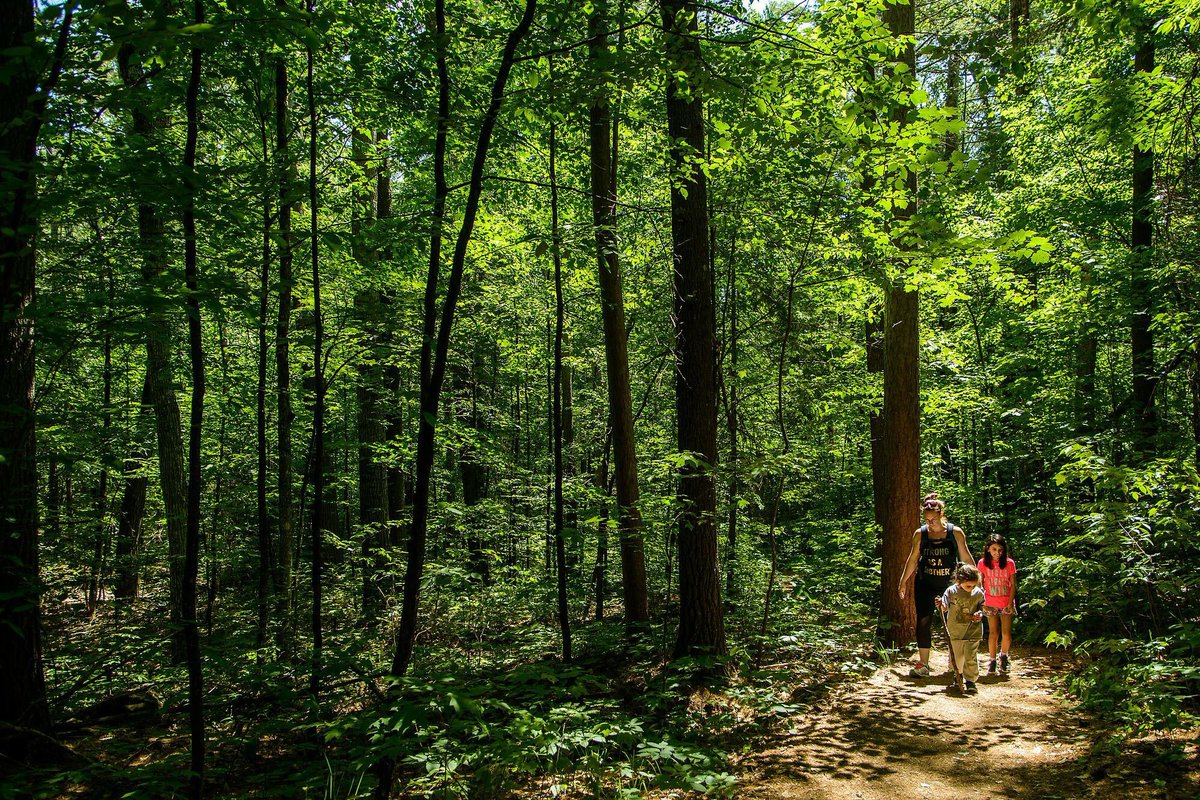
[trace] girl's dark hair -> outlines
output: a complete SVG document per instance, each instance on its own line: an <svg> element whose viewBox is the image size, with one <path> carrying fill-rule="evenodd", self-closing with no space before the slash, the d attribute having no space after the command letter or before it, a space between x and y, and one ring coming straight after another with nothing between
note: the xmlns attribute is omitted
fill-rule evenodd
<svg viewBox="0 0 1200 800"><path fill-rule="evenodd" d="M921 507L922 511L933 511L944 512L945 504L939 497L937 491L924 496Z"/></svg>
<svg viewBox="0 0 1200 800"><path fill-rule="evenodd" d="M993 533L988 536L985 541L983 558L986 568L991 569L995 567L989 547L993 544L999 544L1003 548L1001 556L999 560L999 568L1006 569L1008 562L1008 549L1006 540L1004 536L998 533Z"/></svg>

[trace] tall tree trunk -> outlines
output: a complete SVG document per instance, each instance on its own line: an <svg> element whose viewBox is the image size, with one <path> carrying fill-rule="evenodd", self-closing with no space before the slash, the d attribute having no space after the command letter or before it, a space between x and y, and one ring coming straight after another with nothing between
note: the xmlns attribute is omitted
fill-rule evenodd
<svg viewBox="0 0 1200 800"><path fill-rule="evenodd" d="M907 644L915 634L915 611L910 599L901 601L897 591L916 525L920 491L920 433L918 294L904 286L902 271L886 289L883 338L884 392L881 422L883 445L880 462L884 476L882 583L883 617L890 623L882 633L886 641L895 646ZM915 88L915 53L912 38L914 30L915 0L902 1L884 10L884 19L894 37L907 37L905 46L895 63L908 65L904 80ZM902 238L916 200L916 175L910 172L907 181L907 205L893 205L893 244L903 251L908 246ZM902 103L893 107L892 120L900 126L904 125L910 107Z"/></svg>
<svg viewBox="0 0 1200 800"><path fill-rule="evenodd" d="M616 228L616 165L612 153L616 150L617 136L610 115L609 89L605 81L602 64L610 56L606 30L609 23L605 13L606 3L602 0L594 5L589 20L589 53L597 84L590 111L590 151L592 210L597 250L599 283L606 358L608 395L612 435L618 529L620 540L624 606L626 625L637 626L649 619L649 611L634 431L621 268Z"/></svg>
<svg viewBox="0 0 1200 800"><path fill-rule="evenodd" d="M487 155L517 47L531 27L537 0L526 0L523 16L507 39L492 88L490 100L477 137L462 221L456 242L435 346L432 335L435 321L440 252L440 241L446 191L444 178L445 124L449 111L449 80L446 68L444 44L439 45L439 132L435 150L436 190L434 228L426 293L424 332L421 355L421 405L416 466L417 470L401 618L396 637L392 674L403 675L409 666L415 639L420 586L423 571L434 454L434 421L438 419L441 389L444 381L451 333L469 244L478 212ZM435 14L439 42L445 41L445 0L438 0Z"/></svg>
<svg viewBox="0 0 1200 800"><path fill-rule="evenodd" d="M1158 424L1155 406L1155 391L1157 382L1152 325L1154 313L1154 289L1153 270L1155 258L1154 243L1154 169L1155 153L1152 147L1146 149L1135 143L1133 150L1131 256L1131 280L1130 284L1132 375L1135 422L1135 447L1141 457L1150 459L1155 455ZM1142 20L1135 31L1137 49L1133 65L1136 73L1149 74L1155 69L1155 46L1152 20Z"/></svg>
<svg viewBox="0 0 1200 800"><path fill-rule="evenodd" d="M309 689L314 698L318 697L321 683L323 640L322 614L323 530L325 523L326 458L325 423L326 381L324 367L324 325L322 313L321 281L319 265L318 190L317 158L318 125L314 82L315 60L312 42L308 38L306 48L306 87L309 123L309 160L308 191L310 218L310 253L313 302L313 367L315 386L313 429L314 500L312 518L311 552L312 636L312 663ZM315 0L306 0L308 24L311 32Z"/></svg>
<svg viewBox="0 0 1200 800"><path fill-rule="evenodd" d="M604 449L595 478L596 489L600 500L600 506L597 530L597 546L594 570L595 615L597 620L604 619L606 599L608 591L607 580L607 571L609 556L609 536L611 492L609 477L609 455L611 443L611 424L605 438Z"/></svg>
<svg viewBox="0 0 1200 800"><path fill-rule="evenodd" d="M369 356L359 370L355 395L357 411L359 521L363 531L362 548L362 611L365 620L374 620L382 610L388 589L380 581L385 568L383 552L387 544L388 506L387 470L377 454L385 441L387 431L383 412L382 393L385 382L380 365L384 359L379 351L383 341L381 302L378 291L368 287L355 293L354 305ZM353 155L363 187L356 199L352 224L355 259L369 276L376 257L374 250L364 240L374 222L377 186L377 169L370 150L371 137L356 126L352 136Z"/></svg>
<svg viewBox="0 0 1200 800"><path fill-rule="evenodd" d="M21 53L34 52L34 3L30 0L3 0L0 4L0 52L4 53L5 80L0 83L0 410L0 519L0 680L0 721L47 731L51 729L40 644L40 585L38 555L38 485L34 402L35 368L33 320L27 314L35 289L37 221L34 205L36 198L36 146L46 102L61 70L74 7L67 5L50 73L39 91L36 58Z"/></svg>
<svg viewBox="0 0 1200 800"><path fill-rule="evenodd" d="M108 510L109 450L112 416L111 410L112 396L112 344L111 331L106 323L103 347L103 361L102 432L101 455L103 462L99 478L96 509L97 514L93 545L93 557L89 577L87 604L89 615L95 615L100 599L104 574L104 559L109 547L109 529L107 521ZM111 314L112 295L110 270L109 281L109 308L105 311Z"/></svg>
<svg viewBox="0 0 1200 800"><path fill-rule="evenodd" d="M1191 407L1191 419L1193 438L1195 468L1200 475L1200 342L1193 344L1192 363L1190 373Z"/></svg>
<svg viewBox="0 0 1200 800"><path fill-rule="evenodd" d="M171 636L171 657L178 664L186 659L183 608L187 513L185 462L180 408L174 387L172 345L173 324L170 316L162 308L162 303L152 297L144 311L147 334L147 374L150 404L155 412L160 484L167 525ZM164 281L168 263L164 222L157 207L146 199L156 188L150 181L144 181L139 190L139 243L142 253L141 277L152 295L159 295L168 289ZM167 120L152 119L144 107L146 92L142 67L134 61L135 52L130 44L121 48L118 58L119 71L128 93L134 133L146 141L159 138Z"/></svg>
<svg viewBox="0 0 1200 800"><path fill-rule="evenodd" d="M204 690L197 613L197 581L199 561L202 478L202 426L206 384L199 300L195 207L197 185L195 168L198 139L198 97L201 79L202 51L198 44L191 48L191 70L186 92L186 139L184 155L184 178L185 200L183 220L190 360L192 374L183 595L182 610L188 679L188 697L191 751L191 772L189 778L189 793L191 800L202 800L204 793L205 746L204 729ZM205 19L203 0L194 0L195 25L202 26Z"/></svg>
<svg viewBox="0 0 1200 800"><path fill-rule="evenodd" d="M553 358L553 410L554 514L553 512L558 611L562 644L562 659L569 662L573 656L568 604L564 520L563 404L562 400L564 375L563 366L564 304L562 282L562 263L559 237L558 196L556 174L556 151L557 145L556 126L553 120L550 124L549 159L549 170L551 201L552 252L555 290L555 322Z"/></svg>
<svg viewBox="0 0 1200 800"><path fill-rule="evenodd" d="M1030 0L1009 0L1009 22L1010 46L1015 52L1024 44L1023 37L1023 31L1029 20L1030 14Z"/></svg>
<svg viewBox="0 0 1200 800"><path fill-rule="evenodd" d="M738 364L739 358L738 335L738 296L736 274L733 257L734 247L731 243L728 285L727 289L729 313L729 345L730 367L726 381L728 402L726 413L726 432L729 439L729 465L727 525L726 572L726 597L731 600L737 591L736 574L739 515L739 500L741 489L741 476L738 468L740 456L739 445L740 396L738 390Z"/></svg>
<svg viewBox="0 0 1200 800"><path fill-rule="evenodd" d="M294 420L290 365L291 314L293 309L293 262L295 239L292 230L294 163L289 146L290 136L288 100L290 87L285 53L275 58L275 165L279 188L278 233L279 261L278 293L279 297L275 335L278 472L277 476L278 516L276 593L279 599L280 640L284 654L290 654L292 646L294 591L293 569L295 564L292 424ZM276 8L282 16L289 12L287 0L276 0Z"/></svg>
<svg viewBox="0 0 1200 800"><path fill-rule="evenodd" d="M138 596L140 581L140 559L145 507L149 480L145 472L145 462L148 456L142 443L143 421L154 415L151 400L150 377L147 373L144 378L138 417L135 426L136 443L132 455L125 460L123 470L125 484L117 517L117 528L114 561L114 597L120 607Z"/></svg>
<svg viewBox="0 0 1200 800"><path fill-rule="evenodd" d="M266 644L270 615L271 575L274 569L267 488L268 474L267 407L267 378L269 347L268 335L270 304L270 284L272 212L269 194L264 194L262 201L262 240L259 291L259 316L257 330L256 438L256 499L258 567L256 645L260 653ZM264 164L270 163L270 146L267 120L263 119L260 130L262 153Z"/></svg>
<svg viewBox="0 0 1200 800"><path fill-rule="evenodd" d="M435 202L424 310L420 366L421 382L416 475L401 617L395 640L391 674L404 675L411 662L416 633L421 583L424 565L435 446L434 435L455 312L459 296L467 251L478 212L485 166L491 140L518 45L531 28L537 0L527 0L522 17L507 38L489 100L477 137L465 202L435 344L434 333L442 231L447 191L445 180L445 153L449 111L449 77L446 56L446 20L444 0L435 0L435 20L439 93L437 131L435 142ZM395 762L385 757L375 766L378 779L375 797L384 800L390 795L394 779Z"/></svg>
<svg viewBox="0 0 1200 800"><path fill-rule="evenodd" d="M477 506L485 499L487 468L481 454L473 444L466 442L460 450L459 465L462 487L462 499L467 511L464 521L467 529L466 543L469 569L485 584L490 583L490 565L484 550L481 534L484 526L476 515ZM465 424L471 431L479 431L482 421L478 407L479 381L478 377L479 367L477 356L473 356L469 370L463 369L463 382L470 393L470 409L466 415Z"/></svg>
<svg viewBox="0 0 1200 800"><path fill-rule="evenodd" d="M727 652L721 602L715 517L716 499L714 472L717 460L717 404L715 370L715 328L712 269L709 254L709 224L705 173L694 162L705 155L705 128L699 78L702 60L697 34L697 6L690 0L662 0L661 8L668 68L666 108L672 165L671 200L678 449L684 462L679 471L679 629L674 654L722 656Z"/></svg>
<svg viewBox="0 0 1200 800"><path fill-rule="evenodd" d="M1093 309L1093 276L1091 265L1085 262L1080 264L1080 289L1083 296L1079 340L1076 350L1076 364L1073 399L1076 432L1080 435L1089 435L1096 430L1095 378L1097 363L1097 342L1094 326L1091 320Z"/></svg>

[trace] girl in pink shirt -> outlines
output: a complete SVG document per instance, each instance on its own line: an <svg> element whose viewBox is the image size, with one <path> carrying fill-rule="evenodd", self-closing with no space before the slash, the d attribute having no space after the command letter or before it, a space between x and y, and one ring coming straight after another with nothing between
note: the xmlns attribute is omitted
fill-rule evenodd
<svg viewBox="0 0 1200 800"><path fill-rule="evenodd" d="M977 566L981 574L981 584L985 594L983 613L988 619L990 661L987 674L996 674L998 665L1000 673L1007 674L1010 669L1009 653L1011 646L1013 620L1016 615L1016 565L1009 556L1005 538L999 534L990 534L986 540L983 558L979 560ZM997 644L1001 653L997 662Z"/></svg>

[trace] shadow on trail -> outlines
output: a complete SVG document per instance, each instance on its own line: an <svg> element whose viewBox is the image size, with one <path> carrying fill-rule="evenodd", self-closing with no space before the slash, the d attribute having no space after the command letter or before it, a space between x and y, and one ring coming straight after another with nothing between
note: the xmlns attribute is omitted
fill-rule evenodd
<svg viewBox="0 0 1200 800"><path fill-rule="evenodd" d="M746 797L782 797L840 798L905 796L896 792L917 792L917 796L943 796L969 790L980 797L1041 798L1096 796L1082 789L1089 776L1081 758L1094 734L1052 694L1049 679L1063 670L1062 654L1043 650L1018 650L1013 676L981 676L978 695L963 695L948 689L950 674L914 679L897 667L879 671L868 681L834 694L825 705L767 744L766 749L748 758L745 765L753 775Z"/></svg>

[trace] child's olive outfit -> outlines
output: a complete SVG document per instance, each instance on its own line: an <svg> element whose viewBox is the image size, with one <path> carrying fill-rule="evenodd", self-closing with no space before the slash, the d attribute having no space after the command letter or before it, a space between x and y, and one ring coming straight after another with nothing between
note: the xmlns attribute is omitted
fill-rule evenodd
<svg viewBox="0 0 1200 800"><path fill-rule="evenodd" d="M978 679L979 671L977 658L983 623L974 619L974 615L982 609L985 601L984 591L977 586L970 592L964 591L956 584L946 589L942 596L942 601L946 608L946 622L955 665L967 681L973 682Z"/></svg>

